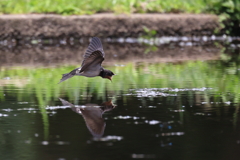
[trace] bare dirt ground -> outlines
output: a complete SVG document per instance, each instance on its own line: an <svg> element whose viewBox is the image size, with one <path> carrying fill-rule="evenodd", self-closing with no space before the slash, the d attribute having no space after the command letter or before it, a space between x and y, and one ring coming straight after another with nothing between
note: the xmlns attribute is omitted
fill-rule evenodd
<svg viewBox="0 0 240 160"><path fill-rule="evenodd" d="M104 13L104 14L87 15L77 16L75 15L71 16L67 16L43 14L15 15L0 15L0 39L3 39L7 37L15 37L19 38L28 37L60 37L64 36L83 37L99 36L100 37L137 37L146 34L144 27L149 28L147 29L157 31L157 36L173 36L206 35L212 35L215 29L220 28L218 17L214 15L198 14L143 14L121 15L108 14Z"/></svg>

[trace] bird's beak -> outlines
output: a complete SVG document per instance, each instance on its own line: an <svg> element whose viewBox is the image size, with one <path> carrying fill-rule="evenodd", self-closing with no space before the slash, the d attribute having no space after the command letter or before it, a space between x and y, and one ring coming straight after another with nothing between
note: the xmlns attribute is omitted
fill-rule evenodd
<svg viewBox="0 0 240 160"><path fill-rule="evenodd" d="M112 80L112 76L107 76L103 77L106 78L110 80L111 82Z"/></svg>
<svg viewBox="0 0 240 160"><path fill-rule="evenodd" d="M112 83L112 77L110 76L108 77L107 77Z"/></svg>

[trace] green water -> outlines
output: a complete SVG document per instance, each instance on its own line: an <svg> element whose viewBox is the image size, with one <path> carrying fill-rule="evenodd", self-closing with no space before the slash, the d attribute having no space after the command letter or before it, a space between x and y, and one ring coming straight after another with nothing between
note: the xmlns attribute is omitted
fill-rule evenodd
<svg viewBox="0 0 240 160"><path fill-rule="evenodd" d="M58 85L62 73L66 73L79 66L35 67L0 67L0 159L27 159L31 160L54 159L58 160L93 159L133 159L137 158L150 159L215 159L239 159L240 140L239 115L240 89L239 84L240 66L238 58L226 58L215 61L189 61L178 63L115 63L104 68L110 69L116 74L111 81L98 77L94 78L74 77ZM90 123L94 116L86 116L76 113L77 108L93 106L100 107L102 103L111 100L116 107L103 113L103 119L101 118L102 110L89 111L89 115L94 113L98 119ZM100 121L106 124L102 138L95 137L90 130ZM62 104L59 97L74 105L78 105L76 109L72 106Z"/></svg>

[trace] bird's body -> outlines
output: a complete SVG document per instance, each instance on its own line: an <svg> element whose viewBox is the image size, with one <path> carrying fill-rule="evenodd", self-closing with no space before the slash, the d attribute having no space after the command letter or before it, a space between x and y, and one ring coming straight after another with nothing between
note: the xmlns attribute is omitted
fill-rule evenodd
<svg viewBox="0 0 240 160"><path fill-rule="evenodd" d="M92 77L101 76L102 78L106 78L110 80L111 80L111 78L114 74L112 71L104 69L101 65L104 60L104 56L105 56L103 49L102 44L99 38L95 37L93 37L85 53L83 62L82 63L81 67L75 69L68 73L64 74L63 74L62 78L59 83L60 83L76 75L79 76Z"/></svg>

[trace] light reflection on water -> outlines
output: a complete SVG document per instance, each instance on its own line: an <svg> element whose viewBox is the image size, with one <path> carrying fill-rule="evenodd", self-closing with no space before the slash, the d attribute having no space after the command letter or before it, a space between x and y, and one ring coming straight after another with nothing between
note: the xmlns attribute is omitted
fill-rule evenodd
<svg viewBox="0 0 240 160"><path fill-rule="evenodd" d="M3 70L0 74L1 83L0 88L0 156L4 159L113 159L235 159L239 156L240 143L239 108L240 96L238 62L228 65L226 61L198 61L178 64L164 63L135 65L131 63L120 66L115 65L107 67L118 74L113 79L112 83L100 78L93 78L75 77L57 86L61 74L71 67L47 68L35 68L31 69L21 68L11 68ZM110 99L115 108L106 108L105 102L109 102ZM44 76L48 73L48 79Z"/></svg>

